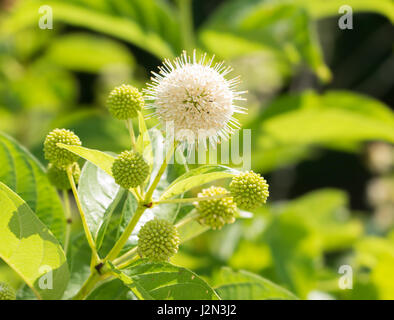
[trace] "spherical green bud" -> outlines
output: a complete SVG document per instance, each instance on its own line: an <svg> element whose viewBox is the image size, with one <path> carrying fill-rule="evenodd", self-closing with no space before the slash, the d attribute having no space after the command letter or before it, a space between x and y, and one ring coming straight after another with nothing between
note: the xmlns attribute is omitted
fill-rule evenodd
<svg viewBox="0 0 394 320"><path fill-rule="evenodd" d="M237 209L232 197L230 196L224 198L205 200L200 201L196 203L196 208L199 214L197 219L200 224L208 226L214 229L220 229L226 224L234 223ZM208 197L224 195L228 193L228 192L225 188L212 186L212 187L203 190L202 192L198 194L198 197Z"/></svg>
<svg viewBox="0 0 394 320"><path fill-rule="evenodd" d="M71 186L69 182L66 170L62 169L59 168L51 164L49 164L47 171L47 175L50 182L55 187L60 190L67 190L71 189ZM75 162L72 166L72 172L75 183L76 184L78 184L80 176L80 169L79 164Z"/></svg>
<svg viewBox="0 0 394 320"><path fill-rule="evenodd" d="M124 151L116 158L112 166L112 171L115 182L121 186L126 189L134 188L140 185L144 182L147 177L149 173L149 166L143 158L138 152L128 151Z"/></svg>
<svg viewBox="0 0 394 320"><path fill-rule="evenodd" d="M11 286L6 283L2 282L0 282L0 300L16 300L16 294L14 290Z"/></svg>
<svg viewBox="0 0 394 320"><path fill-rule="evenodd" d="M161 262L167 261L178 251L180 240L179 235L174 225L165 220L156 218L149 221L140 229L138 236L138 253L143 258L147 258L152 261Z"/></svg>
<svg viewBox="0 0 394 320"><path fill-rule="evenodd" d="M44 154L46 159L54 165L60 168L66 169L70 165L74 163L78 158L78 156L67 150L59 147L56 143L62 143L67 145L71 145L80 146L81 142L78 136L73 133L72 131L64 129L55 129L47 135L44 144Z"/></svg>
<svg viewBox="0 0 394 320"><path fill-rule="evenodd" d="M122 85L112 90L108 97L107 104L109 110L112 116L120 120L125 120L136 117L143 107L144 105L144 100L142 95L137 88L130 85Z"/></svg>
<svg viewBox="0 0 394 320"><path fill-rule="evenodd" d="M249 210L256 208L260 206L265 203L269 195L268 187L269 187L266 180L258 174L251 171L241 173L233 178L230 184L230 190L238 207L242 209Z"/></svg>

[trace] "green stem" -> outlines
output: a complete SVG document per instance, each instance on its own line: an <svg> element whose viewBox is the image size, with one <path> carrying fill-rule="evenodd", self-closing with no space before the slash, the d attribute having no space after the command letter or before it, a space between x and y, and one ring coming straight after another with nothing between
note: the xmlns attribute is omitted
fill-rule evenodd
<svg viewBox="0 0 394 320"><path fill-rule="evenodd" d="M126 121L125 119L127 129L128 129L131 141L132 149L136 150L136 141L133 126L132 120L131 119L127 119Z"/></svg>
<svg viewBox="0 0 394 320"><path fill-rule="evenodd" d="M196 212L193 213L193 212L191 213L186 217L178 222L178 223L174 226L178 229L183 226L192 221L195 220L195 219L198 215L198 213Z"/></svg>
<svg viewBox="0 0 394 320"><path fill-rule="evenodd" d="M180 19L181 29L182 38L184 47L188 52L192 51L195 47L195 39L193 22L192 9L192 0L177 0Z"/></svg>
<svg viewBox="0 0 394 320"><path fill-rule="evenodd" d="M70 237L71 231L72 218L71 213L70 203L69 199L68 192L67 190L63 190L63 199L65 211L66 225L66 231L64 245L64 251L66 255L68 250Z"/></svg>
<svg viewBox="0 0 394 320"><path fill-rule="evenodd" d="M114 246L108 254L104 261L110 261L117 257L120 252L126 243L135 227L139 220L142 215L147 208L147 207L140 203L139 204L137 208L137 209L122 235L121 236L115 244Z"/></svg>
<svg viewBox="0 0 394 320"><path fill-rule="evenodd" d="M225 194L212 196L202 197L187 198L171 199L161 200L155 201L154 200L153 205L157 205L165 203L188 203L193 202L206 201L210 200L217 199L227 198L231 196L231 193L230 193Z"/></svg>
<svg viewBox="0 0 394 320"><path fill-rule="evenodd" d="M136 256L137 252L137 247L134 247L127 252L121 256L114 260L113 259L113 264L118 267L121 264L126 260L135 256Z"/></svg>
<svg viewBox="0 0 394 320"><path fill-rule="evenodd" d="M73 167L69 166L66 171L74 196L80 215L87 240L92 251L92 265L97 262L101 260L100 259L97 252L94 241L91 234L87 223L85 214L84 214L80 200L77 191L72 172L72 168Z"/></svg>
<svg viewBox="0 0 394 320"><path fill-rule="evenodd" d="M93 290L96 285L99 280L100 282L100 275L96 272L92 272L89 277L85 282L79 291L73 298L73 300L84 300L89 293Z"/></svg>
<svg viewBox="0 0 394 320"><path fill-rule="evenodd" d="M154 180L146 193L145 198L146 202L150 202L154 191L159 183L162 176L167 168L168 162L171 158L174 152L176 147L176 143L174 143L169 150L165 157L161 166L158 171Z"/></svg>

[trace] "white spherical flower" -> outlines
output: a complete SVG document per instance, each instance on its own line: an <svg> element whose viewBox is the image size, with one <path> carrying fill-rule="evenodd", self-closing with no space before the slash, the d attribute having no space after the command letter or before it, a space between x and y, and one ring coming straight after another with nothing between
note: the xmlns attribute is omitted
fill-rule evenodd
<svg viewBox="0 0 394 320"><path fill-rule="evenodd" d="M222 62L214 64L212 59L206 59L206 53L197 60L195 50L192 58L184 51L182 55L173 61L165 60L162 67L159 67L159 73L153 72L152 82L145 91L145 98L151 103L147 106L155 109L153 115L157 116L163 124L173 126L176 140L185 142L192 146L197 142L208 142L215 144L229 137L239 126L239 122L233 117L234 113L243 113L244 108L234 105L235 101L244 99L240 96L245 92L235 90L239 82L239 77L228 79L224 77L233 70Z"/></svg>

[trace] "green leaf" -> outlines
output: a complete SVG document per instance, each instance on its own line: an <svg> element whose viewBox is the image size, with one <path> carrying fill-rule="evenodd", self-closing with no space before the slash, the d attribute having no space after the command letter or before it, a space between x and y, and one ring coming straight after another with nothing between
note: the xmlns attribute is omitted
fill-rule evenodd
<svg viewBox="0 0 394 320"><path fill-rule="evenodd" d="M151 263L144 261L140 261L135 264L122 271L116 269L115 267L111 266L113 274L125 284L136 295L138 299L157 300L217 300L218 298L215 292L206 282L191 271L182 267L175 266L169 263Z"/></svg>
<svg viewBox="0 0 394 320"><path fill-rule="evenodd" d="M81 175L78 187L78 193L87 222L91 233L94 239L97 240L98 234L100 229L105 226L105 221L109 221L112 213L125 192L126 191L116 184L113 178L102 170L90 162L86 162L81 172ZM96 245L99 249L100 244Z"/></svg>
<svg viewBox="0 0 394 320"><path fill-rule="evenodd" d="M115 158L108 154L98 150L90 149L84 147L78 146L74 146L66 145L58 142L58 146L76 154L97 166L107 173L108 175L112 176L112 165Z"/></svg>
<svg viewBox="0 0 394 320"><path fill-rule="evenodd" d="M0 133L0 181L4 183L23 198L41 221L50 229L59 241L63 241L66 227L66 223L61 202L59 197L54 187L49 183L44 169L40 163L23 147L19 145L16 141L4 134Z"/></svg>
<svg viewBox="0 0 394 320"><path fill-rule="evenodd" d="M289 66L294 65L306 64L324 81L328 81L331 76L330 71L325 64L313 23L306 10L291 3L284 2L235 0L227 2L215 12L201 30L199 35L201 41L205 47L223 57L235 57L247 52L266 51L274 52L280 61L286 59ZM231 37L238 45L229 45ZM228 19L229 15L233 19Z"/></svg>
<svg viewBox="0 0 394 320"><path fill-rule="evenodd" d="M198 168L189 171L184 174L177 179L169 185L165 192L161 195L160 200L164 200L183 193L193 188L215 180L226 178L230 178L236 175L239 172L236 170L225 166L219 165L205 165Z"/></svg>
<svg viewBox="0 0 394 320"><path fill-rule="evenodd" d="M121 280L115 279L104 283L91 292L85 300L134 300L136 299L134 295L127 286L125 286Z"/></svg>
<svg viewBox="0 0 394 320"><path fill-rule="evenodd" d="M91 72L99 72L106 66L117 64L125 67L134 65L134 60L128 48L119 43L108 38L98 36L85 33L72 33L64 36L55 38L46 55L47 59L55 64L74 71Z"/></svg>
<svg viewBox="0 0 394 320"><path fill-rule="evenodd" d="M69 266L70 274L70 278L66 289L63 296L63 299L69 299L73 297L80 289L89 276L91 272L90 268L91 258L92 253L85 236L84 232L82 232L72 236L70 240L70 244L69 249L67 255L67 259Z"/></svg>
<svg viewBox="0 0 394 320"><path fill-rule="evenodd" d="M254 168L264 171L268 171L274 168L296 162L311 155L312 147L316 145L320 145L339 150L357 151L362 147L361 143L366 141L375 140L394 141L394 116L392 111L379 101L354 93L343 91L329 91L322 95L309 91L300 94L282 96L269 105L250 127L257 129L253 143L256 149L253 160Z"/></svg>
<svg viewBox="0 0 394 320"><path fill-rule="evenodd" d="M381 0L377 1L361 0L349 0L345 3L340 0L332 0L328 1L322 0L316 0L312 1L306 0L296 0L296 3L306 8L311 15L315 18L323 18L331 16L338 16L338 11L340 7L346 4L352 8L353 12L375 12L388 17L394 23L394 11L393 4L392 0Z"/></svg>
<svg viewBox="0 0 394 320"><path fill-rule="evenodd" d="M298 299L297 297L286 289L281 287L270 281L260 276L247 271L243 271L243 270L236 272L227 267L223 267L220 273L221 283L216 289L217 292L222 299L227 300L275 300L279 299L292 300Z"/></svg>
<svg viewBox="0 0 394 320"><path fill-rule="evenodd" d="M352 218L348 209L348 199L346 193L342 191L333 189L321 189L307 194L292 201L282 209L282 213L294 215L308 223L318 234L321 240L322 249L326 251L333 251L342 250L350 247L362 235L363 227L360 221Z"/></svg>
<svg viewBox="0 0 394 320"><path fill-rule="evenodd" d="M102 7L95 2L84 0L71 0L66 2L58 0L36 1L25 1L14 9L13 13L4 21L3 32L14 32L33 25L37 24L37 12L41 5L49 5L56 14L56 21L65 23L72 26L86 28L99 33L103 33L131 43L153 54L157 57L161 58L174 56L175 48L180 48L179 27L179 23L174 17L171 7L161 1L157 3L153 0L123 1L104 1Z"/></svg>
<svg viewBox="0 0 394 320"><path fill-rule="evenodd" d="M4 184L0 182L0 208L2 208L2 212L0 216L0 232L1 236L0 247L0 258L2 259L18 273L40 299L57 299L61 298L67 284L69 276L67 262L62 247L45 225L39 220L26 203L15 193ZM51 284L47 279L53 279L52 288L45 287Z"/></svg>

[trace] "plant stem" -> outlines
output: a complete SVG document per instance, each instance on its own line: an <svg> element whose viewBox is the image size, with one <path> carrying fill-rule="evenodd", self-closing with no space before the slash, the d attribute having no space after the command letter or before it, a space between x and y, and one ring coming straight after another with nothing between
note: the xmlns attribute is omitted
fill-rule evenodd
<svg viewBox="0 0 394 320"><path fill-rule="evenodd" d="M70 237L71 231L71 226L72 220L70 204L68 193L68 191L67 190L63 190L63 199L65 211L66 225L66 231L64 243L64 251L66 255L68 250Z"/></svg>
<svg viewBox="0 0 394 320"><path fill-rule="evenodd" d="M93 264L99 261L100 259L98 255L94 241L91 234L87 223L85 214L84 214L80 200L77 191L72 172L72 168L73 167L69 166L66 171L74 196L80 215L87 240L92 251L92 264Z"/></svg>
<svg viewBox="0 0 394 320"><path fill-rule="evenodd" d="M206 201L210 200L217 199L227 198L231 196L231 192L226 194L219 195L204 197L184 198L174 199L170 199L154 201L152 205L156 205L166 203L188 203L193 202Z"/></svg>
<svg viewBox="0 0 394 320"><path fill-rule="evenodd" d="M117 257L120 252L126 243L131 234L139 220L142 215L147 208L147 207L140 203L139 204L137 208L137 209L122 235L121 236L115 244L114 246L108 254L104 261L110 261Z"/></svg>
<svg viewBox="0 0 394 320"><path fill-rule="evenodd" d="M177 229L194 220L195 220L195 219L198 215L198 213L197 212L193 212L191 213L186 217L178 222L175 226ZM195 209L194 211L196 211Z"/></svg>
<svg viewBox="0 0 394 320"><path fill-rule="evenodd" d="M134 247L127 252L121 256L114 260L113 259L113 264L118 267L123 261L129 258L130 258L134 257L137 253L137 247Z"/></svg>
<svg viewBox="0 0 394 320"><path fill-rule="evenodd" d="M195 41L193 21L192 10L192 0L177 0L180 19L181 27L181 31L184 48L190 52L195 48Z"/></svg>
<svg viewBox="0 0 394 320"><path fill-rule="evenodd" d="M136 141L133 126L132 120L131 119L127 119L126 121L125 119L127 129L128 129L131 141L132 149L136 150Z"/></svg>
<svg viewBox="0 0 394 320"><path fill-rule="evenodd" d="M146 193L145 198L146 202L150 202L154 191L159 183L162 176L167 168L168 162L171 158L174 152L176 147L176 143L174 143L169 150L165 157L161 166L158 171L154 180Z"/></svg>
<svg viewBox="0 0 394 320"><path fill-rule="evenodd" d="M73 300L84 300L89 293L93 290L95 286L100 279L100 275L96 272L92 272L89 277L85 282L79 291L73 298Z"/></svg>

